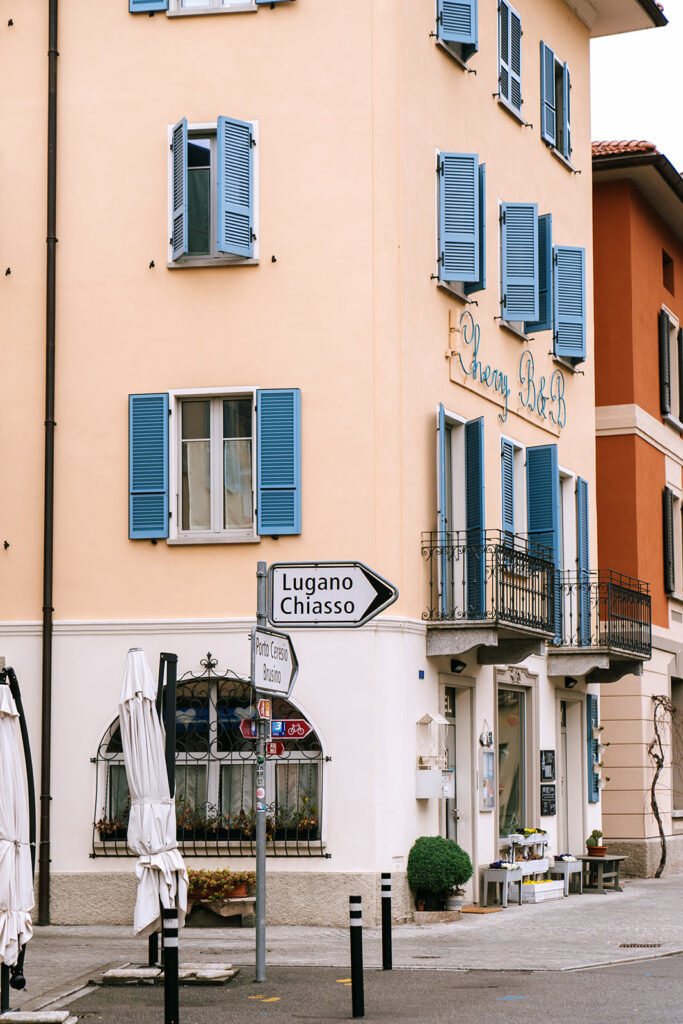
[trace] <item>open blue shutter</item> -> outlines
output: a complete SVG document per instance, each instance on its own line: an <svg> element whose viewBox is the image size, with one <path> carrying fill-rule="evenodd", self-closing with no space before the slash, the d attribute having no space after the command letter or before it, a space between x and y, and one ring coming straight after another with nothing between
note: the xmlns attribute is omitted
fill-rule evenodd
<svg viewBox="0 0 683 1024"><path fill-rule="evenodd" d="M169 510L168 489L168 427L169 403L167 393L129 395L129 539L167 538L168 534L168 514Z"/></svg>
<svg viewBox="0 0 683 1024"><path fill-rule="evenodd" d="M664 581L664 589L666 593L673 593L676 589L675 566L674 527L674 493L666 486L663 492L663 533Z"/></svg>
<svg viewBox="0 0 683 1024"><path fill-rule="evenodd" d="M301 534L301 398L299 389L257 390L257 531L259 535Z"/></svg>
<svg viewBox="0 0 683 1024"><path fill-rule="evenodd" d="M510 42L509 47L510 103L516 110L521 112L522 102L521 77L521 39L522 35L521 20L517 12L510 8L509 13Z"/></svg>
<svg viewBox="0 0 683 1024"><path fill-rule="evenodd" d="M219 252L245 257L253 256L253 162L252 151L254 142L252 124L222 116L217 121L217 213L218 217L217 234L217 248Z"/></svg>
<svg viewBox="0 0 683 1024"><path fill-rule="evenodd" d="M571 85L569 68L566 62L563 66L563 97L564 101L563 106L563 154L569 161L572 152L571 141L570 109L571 103Z"/></svg>
<svg viewBox="0 0 683 1024"><path fill-rule="evenodd" d="M168 0L129 0L129 9L130 13L137 13L159 11L163 11L168 9Z"/></svg>
<svg viewBox="0 0 683 1024"><path fill-rule="evenodd" d="M598 803L600 791L598 784L598 776L594 768L599 759L598 739L593 739L593 730L598 728L598 697L587 693L586 698L586 713L588 770L587 774L588 782L588 801L592 803Z"/></svg>
<svg viewBox="0 0 683 1024"><path fill-rule="evenodd" d="M502 500L502 528L506 537L514 535L515 530L514 515L514 449L512 444L504 438L501 443L501 478Z"/></svg>
<svg viewBox="0 0 683 1024"><path fill-rule="evenodd" d="M577 551L578 587L578 630L579 644L583 646L589 646L591 638L590 579L590 544L588 494L588 482L578 476L576 486Z"/></svg>
<svg viewBox="0 0 683 1024"><path fill-rule="evenodd" d="M479 208L478 158L476 154L440 153L438 163L439 199L439 278L445 281L476 282L479 272L479 232L478 228Z"/></svg>
<svg viewBox="0 0 683 1024"><path fill-rule="evenodd" d="M537 320L539 315L538 244L538 224L537 205L528 203L502 203L501 211L502 318L509 321Z"/></svg>
<svg viewBox="0 0 683 1024"><path fill-rule="evenodd" d="M437 37L444 42L452 42L471 45L475 50L477 46L477 0L437 0Z"/></svg>
<svg viewBox="0 0 683 1024"><path fill-rule="evenodd" d="M554 314L555 318L554 339L554 351L556 355L569 359L576 364L586 359L586 312L585 289L585 250L581 247L555 246L553 250L554 270Z"/></svg>
<svg viewBox="0 0 683 1024"><path fill-rule="evenodd" d="M557 118L555 80L555 54L551 48L541 41L540 46L540 75L541 97L541 135L544 140L551 145L555 146L557 135Z"/></svg>
<svg viewBox="0 0 683 1024"><path fill-rule="evenodd" d="M556 444L527 448L526 456L527 470L527 527L530 546L533 554L535 545L549 550L537 552L543 557L551 557L555 570L555 584L553 590L555 642L560 644L562 636L562 621L560 565L561 547L558 449Z"/></svg>
<svg viewBox="0 0 683 1024"><path fill-rule="evenodd" d="M660 407L662 415L670 415L672 410L671 395L671 372L670 349L670 321L668 315L664 310L660 310L658 319L659 337L659 368L660 390Z"/></svg>
<svg viewBox="0 0 683 1024"><path fill-rule="evenodd" d="M479 264L478 277L476 281L464 284L464 292L468 294L485 289L486 285L486 165L482 163L479 167L479 216L478 220L479 248Z"/></svg>
<svg viewBox="0 0 683 1024"><path fill-rule="evenodd" d="M552 330L553 324L553 260L552 237L552 214L546 214L538 216L538 260L539 282L539 317L537 321L525 322L524 327L525 333L537 332L545 330Z"/></svg>
<svg viewBox="0 0 683 1024"><path fill-rule="evenodd" d="M510 103L517 111L521 111L522 102L521 87L521 21L517 12L504 0L499 0L499 93L500 97Z"/></svg>
<svg viewBox="0 0 683 1024"><path fill-rule="evenodd" d="M509 69L510 53L510 12L509 5L503 0L499 0L499 94L501 98L509 101L510 91L510 73Z"/></svg>
<svg viewBox="0 0 683 1024"><path fill-rule="evenodd" d="M449 528L447 513L448 504L447 487L446 450L446 434L445 411L443 404L439 404L437 426L437 471L438 475L437 514L437 546L441 551L438 567L439 577L439 608L441 616L445 618L448 614L448 558L446 534Z"/></svg>
<svg viewBox="0 0 683 1024"><path fill-rule="evenodd" d="M174 126L172 134L172 162L173 170L172 179L173 201L172 241L172 255L174 260L188 252L188 143L187 120L184 118Z"/></svg>
<svg viewBox="0 0 683 1024"><path fill-rule="evenodd" d="M481 418L465 423L465 477L467 561L467 618L484 618L486 613L485 579L486 561L486 550L484 524L484 419Z"/></svg>

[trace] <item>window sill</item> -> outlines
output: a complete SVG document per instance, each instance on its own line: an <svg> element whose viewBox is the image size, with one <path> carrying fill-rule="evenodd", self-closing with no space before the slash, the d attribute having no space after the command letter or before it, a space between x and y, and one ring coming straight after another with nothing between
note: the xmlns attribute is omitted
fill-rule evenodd
<svg viewBox="0 0 683 1024"><path fill-rule="evenodd" d="M523 321L515 322L511 322L501 318L498 322L500 326L520 339L526 342L533 340L533 336L528 335L521 329L517 325L518 323L523 324Z"/></svg>
<svg viewBox="0 0 683 1024"><path fill-rule="evenodd" d="M550 151L556 159L562 163L569 171L575 174L580 172L572 165L571 161L554 146L549 146Z"/></svg>
<svg viewBox="0 0 683 1024"><path fill-rule="evenodd" d="M473 300L463 290L460 282L450 282L437 280L437 287L441 290L463 302L468 305L473 303Z"/></svg>
<svg viewBox="0 0 683 1024"><path fill-rule="evenodd" d="M563 357L557 355L553 353L552 356L554 362L560 365L565 369L574 374L578 372L583 372L578 370L578 364L574 364L569 360Z"/></svg>
<svg viewBox="0 0 683 1024"><path fill-rule="evenodd" d="M237 3L229 7L217 8L196 8L172 10L169 9L166 13L167 17L187 17L207 15L213 15L257 12L258 8L253 0L244 0L244 2Z"/></svg>
<svg viewBox="0 0 683 1024"><path fill-rule="evenodd" d="M449 44L440 39L436 38L435 41L435 45L439 48L461 68L462 70L476 75L476 70L469 67L466 60L461 57L455 50L451 48L451 44Z"/></svg>
<svg viewBox="0 0 683 1024"><path fill-rule="evenodd" d="M508 101L497 95L497 101L500 106L507 111L507 113L520 123L520 125L527 127L534 127L528 122L527 122L520 112Z"/></svg>
<svg viewBox="0 0 683 1024"><path fill-rule="evenodd" d="M672 810L671 815L673 820L683 820L683 810Z"/></svg>
<svg viewBox="0 0 683 1024"><path fill-rule="evenodd" d="M171 270L190 269L223 266L257 266L261 263L258 257L250 258L246 258L226 256L220 257L190 257L174 261L167 261L167 268Z"/></svg>
<svg viewBox="0 0 683 1024"><path fill-rule="evenodd" d="M679 433L683 434L683 423L679 420L673 416L669 414L665 414L663 417L664 422L673 427Z"/></svg>
<svg viewBox="0 0 683 1024"><path fill-rule="evenodd" d="M253 533L238 533L236 532L234 536L221 534L211 535L206 534L196 535L183 535L167 538L167 544L171 546L205 545L226 544L241 544L260 543L262 537Z"/></svg>

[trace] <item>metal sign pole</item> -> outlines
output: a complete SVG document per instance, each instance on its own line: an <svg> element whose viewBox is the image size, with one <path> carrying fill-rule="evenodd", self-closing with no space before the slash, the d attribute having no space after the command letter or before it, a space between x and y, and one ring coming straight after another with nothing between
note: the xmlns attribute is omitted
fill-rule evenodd
<svg viewBox="0 0 683 1024"><path fill-rule="evenodd" d="M266 782L266 741L267 721L259 718L256 754L256 898L255 912L256 920L256 983L265 982L266 974ZM267 623L267 563L260 560L257 564L257 627L265 627ZM251 675L254 705L258 704L259 695L256 687L255 668L255 638L252 634Z"/></svg>

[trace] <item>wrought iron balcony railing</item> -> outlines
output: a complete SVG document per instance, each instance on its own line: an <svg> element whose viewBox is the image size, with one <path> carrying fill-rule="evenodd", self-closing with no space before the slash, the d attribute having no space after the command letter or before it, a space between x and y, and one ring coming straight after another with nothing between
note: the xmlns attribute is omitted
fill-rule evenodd
<svg viewBox="0 0 683 1024"><path fill-rule="evenodd" d="M550 551L522 536L501 531L470 530L466 531L428 532L422 534L422 552L428 563L430 596L428 609L422 617L431 622L487 622L535 631L552 636L554 632L554 588L555 572Z"/></svg>
<svg viewBox="0 0 683 1024"><path fill-rule="evenodd" d="M560 599L556 617L556 632L551 644L564 647L590 647L624 652L646 658L651 657L651 602L649 584L617 572L616 571L568 571L559 573L556 587Z"/></svg>

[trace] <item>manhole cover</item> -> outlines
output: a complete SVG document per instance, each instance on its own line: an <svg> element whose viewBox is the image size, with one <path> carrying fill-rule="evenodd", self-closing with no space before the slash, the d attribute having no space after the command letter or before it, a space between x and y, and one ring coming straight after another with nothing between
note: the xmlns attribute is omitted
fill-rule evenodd
<svg viewBox="0 0 683 1024"><path fill-rule="evenodd" d="M654 943L620 943L618 948L628 948L633 949L644 948L642 949L651 948L660 948L662 945L662 943L656 942Z"/></svg>

